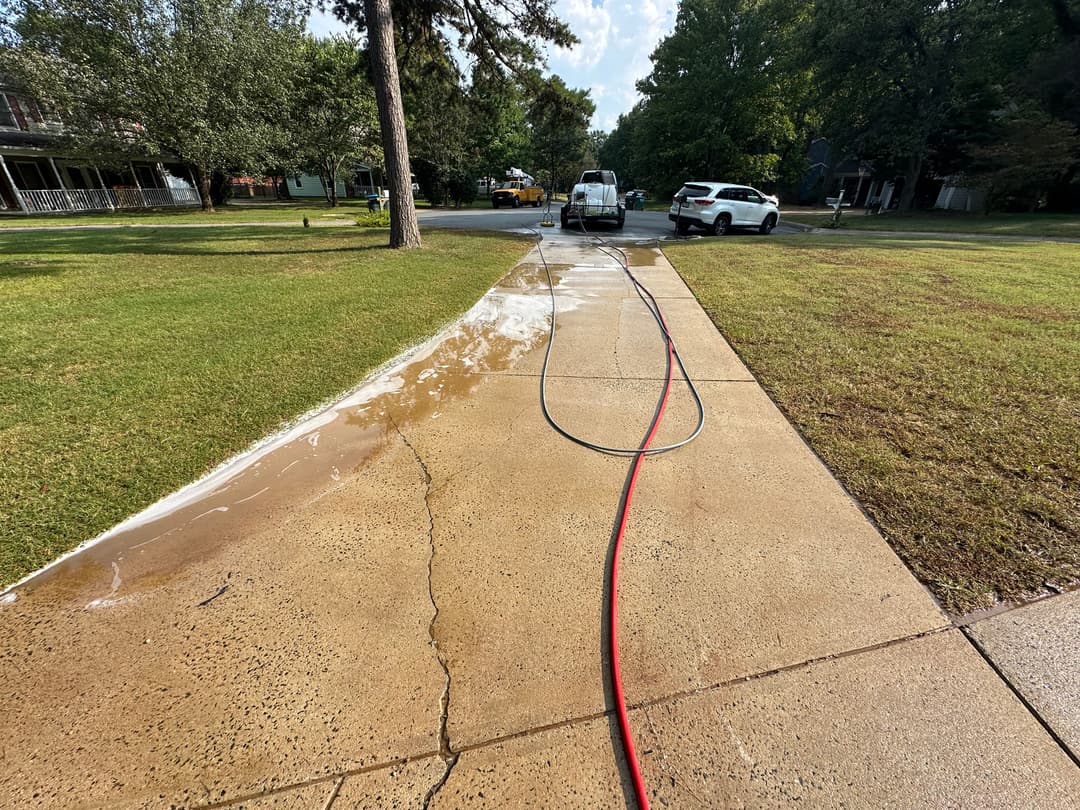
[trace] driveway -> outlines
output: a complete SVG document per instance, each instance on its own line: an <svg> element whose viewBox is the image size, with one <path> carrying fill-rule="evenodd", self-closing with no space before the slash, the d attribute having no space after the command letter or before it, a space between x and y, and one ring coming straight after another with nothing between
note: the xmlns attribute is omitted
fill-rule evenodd
<svg viewBox="0 0 1080 810"><path fill-rule="evenodd" d="M519 209L471 209L459 211L435 210L419 210L418 215L421 226L425 225L449 228L494 230L516 232L526 228L538 228L546 209L523 208ZM606 238L620 240L649 240L674 238L674 229L665 212L647 211L627 211L624 228L620 231L608 224L599 224L594 230ZM553 234L562 233L559 223L559 210L562 205L552 205L552 216L556 224L553 229L544 229ZM800 228L788 225L782 220L775 233L793 233L802 232ZM581 237L581 231L576 228L568 228L564 233ZM753 230L733 232L732 237L737 234L756 235ZM700 231L692 231L691 235L705 235Z"/></svg>

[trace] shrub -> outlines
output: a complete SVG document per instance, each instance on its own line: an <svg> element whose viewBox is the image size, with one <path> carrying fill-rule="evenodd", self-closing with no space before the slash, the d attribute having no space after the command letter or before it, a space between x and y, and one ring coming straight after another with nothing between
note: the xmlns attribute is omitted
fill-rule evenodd
<svg viewBox="0 0 1080 810"><path fill-rule="evenodd" d="M390 228L390 212L388 207L381 210L369 211L360 214L357 218L357 225L367 228Z"/></svg>

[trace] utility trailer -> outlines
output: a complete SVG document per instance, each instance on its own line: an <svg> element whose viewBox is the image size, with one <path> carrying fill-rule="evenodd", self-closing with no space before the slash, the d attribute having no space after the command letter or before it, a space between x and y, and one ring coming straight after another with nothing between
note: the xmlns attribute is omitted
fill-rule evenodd
<svg viewBox="0 0 1080 810"><path fill-rule="evenodd" d="M625 221L625 206L619 202L617 180L614 172L607 170L587 170L582 173L580 180L574 187L571 193L569 202L563 206L560 212L560 223L563 228L573 225L582 225L586 227L593 223L603 221L612 222L621 230Z"/></svg>

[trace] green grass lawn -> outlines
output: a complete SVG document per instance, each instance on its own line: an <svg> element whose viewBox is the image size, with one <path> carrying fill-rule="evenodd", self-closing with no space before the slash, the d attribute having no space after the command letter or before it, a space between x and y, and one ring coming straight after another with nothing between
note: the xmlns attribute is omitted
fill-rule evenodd
<svg viewBox="0 0 1080 810"><path fill-rule="evenodd" d="M368 210L366 202L357 200L341 200L337 208L330 208L324 201L314 201L244 204L228 204L217 208L214 213L205 213L199 208L183 208L107 213L66 214L27 216L13 214L0 217L0 227L106 225L213 224L270 223L301 223L305 215L313 222L331 222L343 224L353 224L358 213Z"/></svg>
<svg viewBox="0 0 1080 810"><path fill-rule="evenodd" d="M339 228L240 227L0 233L0 583L9 583L198 476L289 419L359 383L369 371L462 313L527 251L531 243L506 237L426 232L424 250L393 252L385 248L386 232Z"/></svg>
<svg viewBox="0 0 1080 810"><path fill-rule="evenodd" d="M185 225L267 223L301 223L305 215L311 223L354 224L358 214L368 212L366 201L350 199L340 201L337 207L331 208L321 200L263 203L231 203L217 208L214 213L204 213L198 208L159 209L158 210L33 216L29 217L15 214L0 216L0 227L52 226L67 227L86 225L140 225L181 224ZM472 203L462 206L460 210L492 207L488 199L478 199ZM416 210L421 211L434 209L428 201L421 199L415 201ZM456 207L449 205L434 210L454 211Z"/></svg>
<svg viewBox="0 0 1080 810"><path fill-rule="evenodd" d="M778 238L730 238L664 248L715 322L804 435L877 522L893 547L950 610L961 613L999 598L1013 598L1080 579L1080 245L944 241L873 237L852 241L839 236L795 236Z"/></svg>
<svg viewBox="0 0 1080 810"><path fill-rule="evenodd" d="M841 229L922 232L946 232L992 234L1011 236L1080 237L1080 214L972 214L945 211L921 212L910 215L903 215L892 212L878 215L867 215L861 210L845 210L841 219ZM822 228L832 218L832 212L788 211L782 209L781 219Z"/></svg>

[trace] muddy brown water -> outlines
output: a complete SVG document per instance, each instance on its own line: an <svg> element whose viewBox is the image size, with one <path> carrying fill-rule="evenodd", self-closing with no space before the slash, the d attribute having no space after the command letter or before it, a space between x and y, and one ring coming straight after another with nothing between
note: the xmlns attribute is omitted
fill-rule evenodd
<svg viewBox="0 0 1080 810"><path fill-rule="evenodd" d="M239 456L200 481L172 495L115 527L93 543L34 575L5 596L5 603L33 595L35 602L74 603L92 609L113 605L122 587L124 600L182 575L185 564L214 554L232 541L279 521L342 486L342 482L381 453L398 430L420 422L437 419L446 403L469 396L488 374L509 370L521 356L543 344L549 327L550 303L544 265L524 262L508 274L453 326L341 400L304 418L295 427ZM573 267L568 264L548 267L557 290ZM565 291L559 293L560 308L579 306Z"/></svg>

